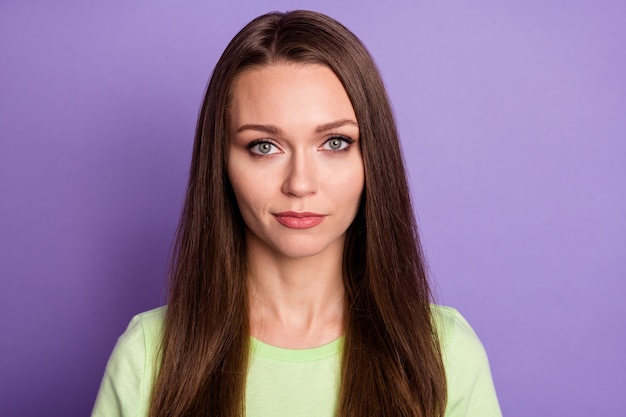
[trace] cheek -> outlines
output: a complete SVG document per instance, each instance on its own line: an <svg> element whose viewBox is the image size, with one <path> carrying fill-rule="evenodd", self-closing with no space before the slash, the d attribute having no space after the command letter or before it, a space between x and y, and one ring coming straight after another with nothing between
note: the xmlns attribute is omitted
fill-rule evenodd
<svg viewBox="0 0 626 417"><path fill-rule="evenodd" d="M242 204L246 205L245 204L245 200L247 200L249 192L247 189L247 181L241 170L238 169L236 162L234 164L232 160L229 163L227 171L229 180L231 185L239 207L240 211L242 211Z"/></svg>
<svg viewBox="0 0 626 417"><path fill-rule="evenodd" d="M245 178L245 176L234 174L234 175L229 172L229 177L240 211L245 211L245 207L249 206L254 204L255 197L254 192L254 187L250 186L248 178Z"/></svg>
<svg viewBox="0 0 626 417"><path fill-rule="evenodd" d="M364 173L361 165L334 177L330 189L332 190L333 200L337 201L343 206L347 208L354 208L358 207L364 187Z"/></svg>
<svg viewBox="0 0 626 417"><path fill-rule="evenodd" d="M257 217L261 211L265 210L268 201L269 187L267 175L262 174L252 167L233 164L228 170L228 174L239 209L241 213L247 221L251 220L251 216Z"/></svg>

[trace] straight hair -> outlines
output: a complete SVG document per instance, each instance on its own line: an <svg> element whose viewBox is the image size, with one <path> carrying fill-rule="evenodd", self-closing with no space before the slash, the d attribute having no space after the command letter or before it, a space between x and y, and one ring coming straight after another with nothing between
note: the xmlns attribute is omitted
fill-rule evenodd
<svg viewBox="0 0 626 417"><path fill-rule="evenodd" d="M228 143L227 115L233 80L245 70L281 62L325 65L335 73L348 94L358 122L365 175L364 192L357 215L346 233L343 260L343 277L345 290L344 339L341 363L341 384L337 414L341 417L391 416L398 417L443 417L446 403L446 382L440 345L431 310L431 295L418 236L396 125L382 80L372 58L359 39L340 23L324 15L308 11L293 11L286 13L270 13L254 19L237 34L226 48L213 71L199 115L186 197L176 239L170 276L171 282L160 356L160 368L152 395L149 417L185 417L190 416L239 417L244 415L250 336L246 275L245 226L237 205L225 166Z"/></svg>

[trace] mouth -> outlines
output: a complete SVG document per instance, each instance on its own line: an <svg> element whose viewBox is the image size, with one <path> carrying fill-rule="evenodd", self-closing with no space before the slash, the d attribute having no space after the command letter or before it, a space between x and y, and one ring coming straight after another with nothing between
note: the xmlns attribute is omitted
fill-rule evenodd
<svg viewBox="0 0 626 417"><path fill-rule="evenodd" d="M325 219L326 215L308 212L298 212L286 211L288 212L272 213L278 222L284 226L293 229L306 229L314 227L320 224Z"/></svg>

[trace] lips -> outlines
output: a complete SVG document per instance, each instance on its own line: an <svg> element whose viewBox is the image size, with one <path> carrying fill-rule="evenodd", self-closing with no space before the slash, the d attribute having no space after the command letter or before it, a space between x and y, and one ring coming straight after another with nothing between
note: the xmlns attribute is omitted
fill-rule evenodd
<svg viewBox="0 0 626 417"><path fill-rule="evenodd" d="M326 216L321 214L306 212L295 212L289 211L287 212L273 213L273 214L279 223L286 227L294 229L306 229L314 227L320 224Z"/></svg>

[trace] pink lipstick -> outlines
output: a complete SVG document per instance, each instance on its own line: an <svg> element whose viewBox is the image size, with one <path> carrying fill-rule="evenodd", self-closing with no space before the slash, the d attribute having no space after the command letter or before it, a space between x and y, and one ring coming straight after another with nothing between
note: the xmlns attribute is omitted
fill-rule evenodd
<svg viewBox="0 0 626 417"><path fill-rule="evenodd" d="M289 228L296 229L306 229L314 227L321 223L324 219L325 215L318 214L309 212L297 212L287 211L289 212L273 213L279 223Z"/></svg>

